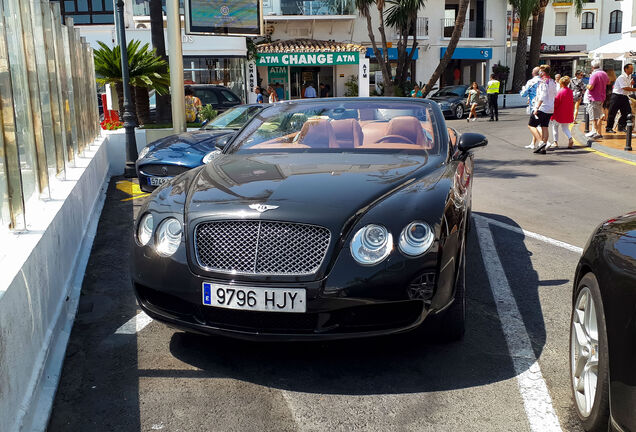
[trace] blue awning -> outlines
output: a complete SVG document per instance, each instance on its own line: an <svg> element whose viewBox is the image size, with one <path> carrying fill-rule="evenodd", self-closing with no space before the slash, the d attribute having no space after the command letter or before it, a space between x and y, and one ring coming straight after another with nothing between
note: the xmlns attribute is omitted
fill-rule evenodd
<svg viewBox="0 0 636 432"><path fill-rule="evenodd" d="M398 49L396 48L388 48L389 60L397 60L398 58ZM374 59L375 55L374 51L372 47L368 47L366 53L366 57L370 59ZM413 60L417 60L418 59L419 49L416 49L415 53L413 55ZM411 53L411 48L407 48L407 53ZM382 48L379 48L380 52L384 52Z"/></svg>
<svg viewBox="0 0 636 432"><path fill-rule="evenodd" d="M487 60L492 58L492 48L470 47L456 47L452 55L452 59L464 59L483 60ZM442 58L446 51L446 47L442 47L440 50L440 58Z"/></svg>

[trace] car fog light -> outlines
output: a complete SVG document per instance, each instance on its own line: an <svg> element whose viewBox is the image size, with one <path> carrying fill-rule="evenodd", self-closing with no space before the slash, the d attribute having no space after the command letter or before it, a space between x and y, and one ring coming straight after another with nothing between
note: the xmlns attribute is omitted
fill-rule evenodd
<svg viewBox="0 0 636 432"><path fill-rule="evenodd" d="M149 214L144 215L140 222L138 227L138 231L137 235L139 243L144 246L148 244L152 236L154 225L152 214L148 213Z"/></svg>
<svg viewBox="0 0 636 432"><path fill-rule="evenodd" d="M379 263L389 255L393 248L393 241L391 233L383 226L379 225L371 224L360 229L355 235L350 245L351 254L357 262L364 265L371 265Z"/></svg>
<svg viewBox="0 0 636 432"><path fill-rule="evenodd" d="M157 231L156 251L163 256L169 256L175 253L181 243L182 231L181 224L176 218L168 218L161 223Z"/></svg>
<svg viewBox="0 0 636 432"><path fill-rule="evenodd" d="M434 234L428 224L418 221L414 221L405 227L402 231L399 241L399 247L402 252L410 256L418 256L426 252L432 244L434 240Z"/></svg>

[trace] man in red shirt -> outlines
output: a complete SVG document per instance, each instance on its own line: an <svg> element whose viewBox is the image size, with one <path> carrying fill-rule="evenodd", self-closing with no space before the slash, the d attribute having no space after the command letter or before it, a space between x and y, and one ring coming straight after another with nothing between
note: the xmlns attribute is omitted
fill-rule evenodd
<svg viewBox="0 0 636 432"><path fill-rule="evenodd" d="M589 95L589 102L587 108L590 120L593 120L593 130L586 135L594 139L602 139L603 137L600 133L602 125L601 124L601 117L603 114L603 110L602 105L606 96L606 87L609 81L609 79L605 71L600 69L600 60L596 59L591 62L592 72L589 83L587 87Z"/></svg>

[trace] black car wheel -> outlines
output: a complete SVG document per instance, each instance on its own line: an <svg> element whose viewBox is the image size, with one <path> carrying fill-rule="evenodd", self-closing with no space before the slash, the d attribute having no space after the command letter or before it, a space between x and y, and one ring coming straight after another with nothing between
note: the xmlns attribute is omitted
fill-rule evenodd
<svg viewBox="0 0 636 432"><path fill-rule="evenodd" d="M466 245L464 243L460 257L461 261L459 265L455 289L455 298L452 304L443 314L440 318L438 330L440 339L447 342L457 341L463 338L465 331L465 249Z"/></svg>
<svg viewBox="0 0 636 432"><path fill-rule="evenodd" d="M458 119L462 119L464 115L464 108L462 104L461 103L455 108L454 113L456 118Z"/></svg>
<svg viewBox="0 0 636 432"><path fill-rule="evenodd" d="M486 116L490 115L490 109L488 105L486 104L484 108L483 112Z"/></svg>
<svg viewBox="0 0 636 432"><path fill-rule="evenodd" d="M570 335L570 357L571 387L577 413L586 431L608 431L609 409L608 355L606 325L601 295L597 280L593 273L587 273L580 281L576 289L571 318Z"/></svg>

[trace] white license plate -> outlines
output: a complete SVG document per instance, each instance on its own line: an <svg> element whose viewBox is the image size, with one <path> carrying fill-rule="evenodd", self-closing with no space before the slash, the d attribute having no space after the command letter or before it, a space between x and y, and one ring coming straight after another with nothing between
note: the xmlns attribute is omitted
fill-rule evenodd
<svg viewBox="0 0 636 432"><path fill-rule="evenodd" d="M159 186L166 182L168 182L173 177L148 177L147 181L150 186Z"/></svg>
<svg viewBox="0 0 636 432"><path fill-rule="evenodd" d="M289 288L291 289L252 287L245 287L225 285L205 282L202 289L203 299L203 305L232 309L274 312L279 312L302 313L306 312L306 293L305 289Z"/></svg>

